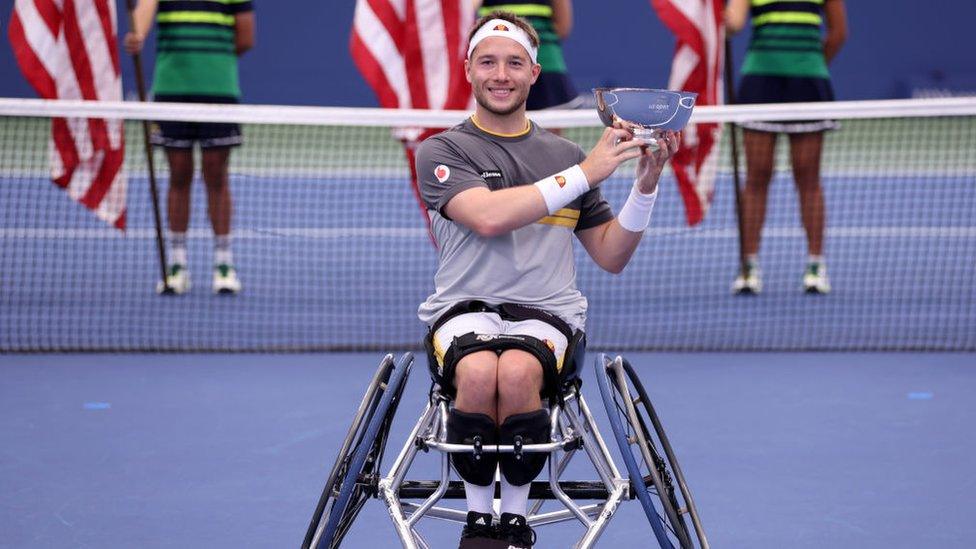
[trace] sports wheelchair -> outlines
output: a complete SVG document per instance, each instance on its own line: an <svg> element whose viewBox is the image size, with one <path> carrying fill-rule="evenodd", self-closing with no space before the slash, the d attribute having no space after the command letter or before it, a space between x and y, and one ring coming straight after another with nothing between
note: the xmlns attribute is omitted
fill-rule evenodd
<svg viewBox="0 0 976 549"><path fill-rule="evenodd" d="M432 383L428 403L386 475L381 472L387 437L415 358L409 352L395 360L392 354L384 356L366 391L333 466L306 533L302 548L328 549L339 547L365 502L372 498L385 502L403 547L410 549L430 547L417 530L419 519L427 517L465 524L466 511L437 505L443 499L465 499L463 482L451 479L451 452L549 453L548 480L536 480L530 485L527 523L533 527L576 520L586 528L575 548L593 548L622 501L639 499L660 548L707 549L709 545L690 492L660 421L640 380L627 359L599 354L594 363L598 388L626 468L623 476L611 458L610 452L581 393L579 372L583 359L583 341L567 360L556 397L547 399L551 422L551 443L506 445L452 444L446 443L447 419L452 400L437 383L436 368L431 362ZM407 473L419 452L440 452L440 480L406 480ZM588 457L596 473L596 480L561 480L561 476L574 455L581 452ZM566 508L541 513L543 503L556 499ZM500 492L496 479L496 500Z"/></svg>

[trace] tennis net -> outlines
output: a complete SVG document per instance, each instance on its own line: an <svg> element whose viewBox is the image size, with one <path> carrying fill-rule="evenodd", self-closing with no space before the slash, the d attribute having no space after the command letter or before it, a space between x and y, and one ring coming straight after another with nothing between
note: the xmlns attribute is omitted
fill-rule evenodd
<svg viewBox="0 0 976 549"><path fill-rule="evenodd" d="M415 198L398 128L447 127L462 120L466 113L272 106L57 102L5 99L0 100L0 351L250 351L383 350L418 347L425 329L416 318L417 305L431 292L436 256ZM946 99L698 108L693 122L733 122L830 118L841 124L825 138L821 175L827 210L826 255L833 291L824 297L803 294L800 283L808 254L784 137L777 148L760 255L765 285L760 296L733 296L729 290L740 264L728 130L722 134L712 207L701 225L688 227L672 173L666 170L650 229L630 265L620 276L602 273L577 246L578 281L590 304L587 327L591 347L613 350L976 350L976 99ZM193 290L181 296L156 296L159 269L141 126L141 120L242 122L246 143L231 154L230 181L234 203L233 250L244 291L235 297L211 295L212 238L202 180L194 180L188 248ZM50 182L51 117L124 119L129 210L125 232L107 226ZM563 135L589 150L602 129L594 111L532 113L539 125L563 128ZM627 164L602 186L616 212L629 193L634 167ZM164 212L168 173L163 151L156 150L155 162Z"/></svg>

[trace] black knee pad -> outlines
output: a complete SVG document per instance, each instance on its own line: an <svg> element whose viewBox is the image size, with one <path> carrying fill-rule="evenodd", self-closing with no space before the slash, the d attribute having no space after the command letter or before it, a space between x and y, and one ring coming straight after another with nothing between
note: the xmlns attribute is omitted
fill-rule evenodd
<svg viewBox="0 0 976 549"><path fill-rule="evenodd" d="M543 409L531 412L512 415L505 419L499 429L499 444L506 445L514 445L519 438L522 445L533 444L541 444L550 442L550 433L551 423L548 411ZM500 454L500 463L501 471L511 485L520 486L524 485L535 479L544 467L549 453L523 453L520 457L515 454Z"/></svg>
<svg viewBox="0 0 976 549"><path fill-rule="evenodd" d="M449 414L447 425L447 442L455 444L475 444L477 438L483 446L493 446L497 444L498 437L496 424L488 415L477 413L469 413L452 409ZM498 462L498 453L483 453L477 456L471 453L452 453L451 458L455 469L461 478L473 484L481 486L488 486L494 482L494 477Z"/></svg>

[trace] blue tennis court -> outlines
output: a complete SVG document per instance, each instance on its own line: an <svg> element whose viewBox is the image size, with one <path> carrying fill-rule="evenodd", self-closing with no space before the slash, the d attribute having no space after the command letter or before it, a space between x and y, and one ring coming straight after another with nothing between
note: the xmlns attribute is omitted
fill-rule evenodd
<svg viewBox="0 0 976 549"><path fill-rule="evenodd" d="M330 466L361 393L381 357L379 353L354 354L168 354L0 355L0 507L0 547L298 547ZM630 353L670 435L714 547L972 547L976 526L968 517L974 503L970 464L974 446L970 421L976 412L976 375L971 354L933 353L764 353L706 354ZM644 547L650 543L651 530L637 503L629 501L612 521L599 546ZM350 547L383 547L396 545L393 528L380 501L369 501L349 537ZM426 397L428 379L422 362L414 370L390 438L391 447L402 444ZM539 547L566 547L580 531L565 525L539 528ZM435 548L457 542L457 526L430 520L422 530ZM605 421L588 363L583 389L604 432Z"/></svg>

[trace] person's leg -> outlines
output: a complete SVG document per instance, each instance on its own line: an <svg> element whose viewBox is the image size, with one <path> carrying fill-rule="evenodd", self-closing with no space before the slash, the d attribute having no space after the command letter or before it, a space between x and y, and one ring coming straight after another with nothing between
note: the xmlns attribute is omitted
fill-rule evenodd
<svg viewBox="0 0 976 549"><path fill-rule="evenodd" d="M167 195L167 209L168 225L170 230L171 248L170 264L187 265L186 248L186 234L189 222L191 206L190 201L192 180L194 171L193 152L192 148L179 148L167 147L165 150L170 172L169 187Z"/></svg>
<svg viewBox="0 0 976 549"><path fill-rule="evenodd" d="M460 359L454 369L452 380L456 393L453 408L449 411L447 442L470 444L478 437L484 446L497 444L497 372L498 354L492 351L486 350L468 354ZM476 459L470 454L452 454L451 460L455 469L464 482L470 520L463 533L463 537L491 537L494 531L491 526L492 502L494 498L494 480L498 459L497 453L483 454ZM498 315L493 313L469 313L454 317L443 324L433 336L436 358L442 362L456 337L474 333L490 335L500 333L501 321ZM475 520L487 521L487 524L474 524Z"/></svg>
<svg viewBox="0 0 976 549"><path fill-rule="evenodd" d="M754 257L758 255L762 228L765 220L768 190L774 169L774 159L777 134L746 129L743 133L743 139L747 165L746 183L743 195L743 215L744 251L747 257Z"/></svg>
<svg viewBox="0 0 976 549"><path fill-rule="evenodd" d="M500 420L500 444L512 444L516 435L533 439L531 443L540 443L548 439L549 420L548 413L542 406L540 395L543 387L543 371L539 359L524 350L506 350L498 359L498 416ZM508 455L500 456L503 473L501 480L501 512L522 516L526 515L529 488L532 480L539 473L529 462L545 465L545 455L526 455L517 461ZM511 478L520 476L529 478Z"/></svg>
<svg viewBox="0 0 976 549"><path fill-rule="evenodd" d="M731 291L736 294L758 294L762 289L761 273L758 262L758 256L762 228L764 224L769 185L774 171L774 157L777 134L773 133L746 129L744 133L744 145L747 169L745 189L742 193L742 210L743 252L745 256L745 264L734 280Z"/></svg>
<svg viewBox="0 0 976 549"><path fill-rule="evenodd" d="M522 350L512 349L501 353L498 364L498 396L499 444L515 444L520 438L523 445L550 442L551 423L548 410L542 406L541 394L544 388L545 377L543 364L535 354ZM526 521L528 497L531 483L542 471L549 456L545 454L501 454L499 459L501 471L501 492L499 538L508 542L510 547L532 547L535 541L535 534ZM533 337L540 341L546 355L547 368L555 368L559 358L564 356L569 342L565 335L552 326L539 320L511 322L506 333Z"/></svg>
<svg viewBox="0 0 976 549"><path fill-rule="evenodd" d="M820 180L820 172L823 137L823 132L789 134L792 169L799 198L802 222L807 235L808 251L811 256L822 256L825 219L825 205Z"/></svg>
<svg viewBox="0 0 976 549"><path fill-rule="evenodd" d="M459 361L455 371L456 400L449 419L449 441L457 443L472 443L466 439L480 436L484 445L497 443L497 378L498 356L494 351L480 351L466 356ZM497 455L487 453L474 461L470 455L455 454L452 461L465 483L465 493L469 511L486 514L492 513L492 503L494 496L494 477L497 466Z"/></svg>
<svg viewBox="0 0 976 549"><path fill-rule="evenodd" d="M231 147L213 147L202 150L202 168L203 178L206 185L208 201L208 213L214 233L217 238L224 237L229 238L231 225L232 207L228 170ZM224 261L229 265L233 261ZM221 263L218 258L214 263ZM226 252L230 251L228 246Z"/></svg>
<svg viewBox="0 0 976 549"><path fill-rule="evenodd" d="M815 294L828 294L831 288L823 255L825 223L825 203L820 178L823 132L810 132L790 135L791 156L794 178L798 192L802 222L807 235L808 253L808 261L803 277L803 290Z"/></svg>
<svg viewBox="0 0 976 549"><path fill-rule="evenodd" d="M194 168L192 148L166 146L165 151L170 171L169 189L167 195L167 219L169 230L169 250L167 255L166 280L157 282L157 293L168 293L182 294L190 290L190 278L188 270L187 231L190 214L190 195Z"/></svg>
<svg viewBox="0 0 976 549"><path fill-rule="evenodd" d="M235 294L240 291L241 285L236 273L231 248L231 227L232 205L228 168L231 147L206 147L202 153L202 170L208 197L208 213L214 233L214 266L213 289L216 293Z"/></svg>

